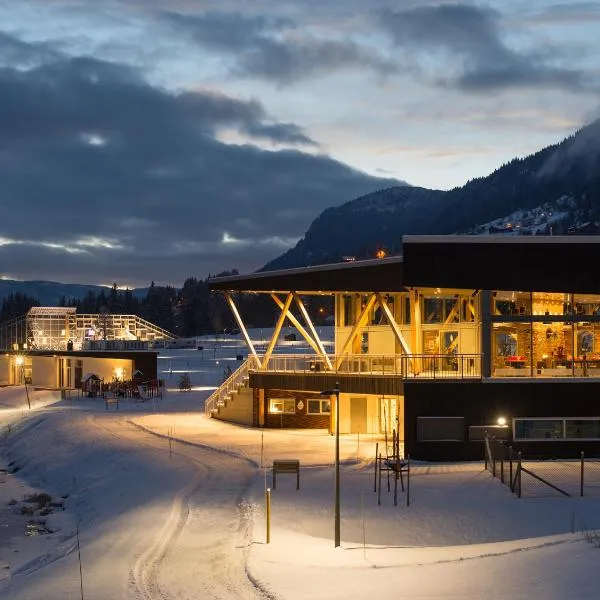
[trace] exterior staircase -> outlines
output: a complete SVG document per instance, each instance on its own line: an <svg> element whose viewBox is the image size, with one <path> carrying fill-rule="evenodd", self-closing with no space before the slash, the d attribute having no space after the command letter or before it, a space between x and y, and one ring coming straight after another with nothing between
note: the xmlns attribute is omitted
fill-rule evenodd
<svg viewBox="0 0 600 600"><path fill-rule="evenodd" d="M253 416L252 390L248 387L250 360L247 359L242 365L229 376L209 397L205 402L205 414L209 417L211 417L244 424L251 425Z"/></svg>

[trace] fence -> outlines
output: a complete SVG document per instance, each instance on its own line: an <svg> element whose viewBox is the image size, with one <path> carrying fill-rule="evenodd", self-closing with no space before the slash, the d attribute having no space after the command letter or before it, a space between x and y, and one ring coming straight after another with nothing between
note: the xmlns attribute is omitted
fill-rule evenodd
<svg viewBox="0 0 600 600"><path fill-rule="evenodd" d="M561 495L565 496L600 497L600 458L585 456L584 452L580 452L578 457L572 459L550 460L537 460L527 459L523 454L504 442L486 435L485 442L485 467L493 476L497 478L519 497L537 497Z"/></svg>

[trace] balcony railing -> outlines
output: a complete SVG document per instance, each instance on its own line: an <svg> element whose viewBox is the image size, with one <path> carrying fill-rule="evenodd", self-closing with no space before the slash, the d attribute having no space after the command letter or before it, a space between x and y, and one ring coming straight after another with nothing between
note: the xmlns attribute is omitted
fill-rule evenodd
<svg viewBox="0 0 600 600"><path fill-rule="evenodd" d="M249 370L253 372L308 374L320 373L325 374L383 376L393 376L405 378L442 379L452 378L465 379L474 379L481 378L481 354L373 355L327 355L332 367L331 369L323 357L315 355L281 354L273 354L265 368L261 366L263 357L259 356L257 361L249 356Z"/></svg>

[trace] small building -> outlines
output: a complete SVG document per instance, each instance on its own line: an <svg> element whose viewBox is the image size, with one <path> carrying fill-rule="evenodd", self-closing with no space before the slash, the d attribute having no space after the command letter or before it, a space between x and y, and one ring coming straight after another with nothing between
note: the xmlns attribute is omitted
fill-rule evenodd
<svg viewBox="0 0 600 600"><path fill-rule="evenodd" d="M25 353L11 350L0 355L0 385L21 385L26 383L35 387L50 389L81 388L86 374L90 374L107 383L116 380L131 380L135 372L140 370L148 380L157 380L157 351L53 351L35 350Z"/></svg>
<svg viewBox="0 0 600 600"><path fill-rule="evenodd" d="M576 457L579 451L600 454L600 407L595 399L600 392L600 282L593 276L595 265L600 263L600 237L490 236L406 236L403 241L403 256L212 279L210 289L224 294L248 344L248 360L207 400L206 411L210 416L261 427L310 427L334 429L334 411L339 409L340 433L379 433L397 431L407 453L416 458L430 460L480 459L483 455L480 430L506 422L514 444L523 447L528 454ZM257 354L233 298L239 292L269 294L280 311L273 336L264 354ZM327 354L302 300L306 295L329 295L335 297L335 353ZM273 353L284 322L289 321L313 349L310 355ZM332 390L339 383L340 407L332 407L332 398L321 393Z"/></svg>

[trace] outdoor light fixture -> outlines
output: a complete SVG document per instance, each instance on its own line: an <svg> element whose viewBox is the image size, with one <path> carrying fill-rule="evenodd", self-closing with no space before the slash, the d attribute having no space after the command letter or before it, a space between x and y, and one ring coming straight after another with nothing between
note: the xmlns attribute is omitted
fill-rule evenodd
<svg viewBox="0 0 600 600"><path fill-rule="evenodd" d="M335 486L334 521L334 529L335 547L341 546L340 537L340 469L339 442L339 420L340 422L339 397L340 392L339 385L337 381L334 389L322 391L319 395L326 396L330 396L335 395L336 399L335 404Z"/></svg>
<svg viewBox="0 0 600 600"><path fill-rule="evenodd" d="M507 419L504 417L499 417L497 420L497 424L502 427L506 426L507 424Z"/></svg>

